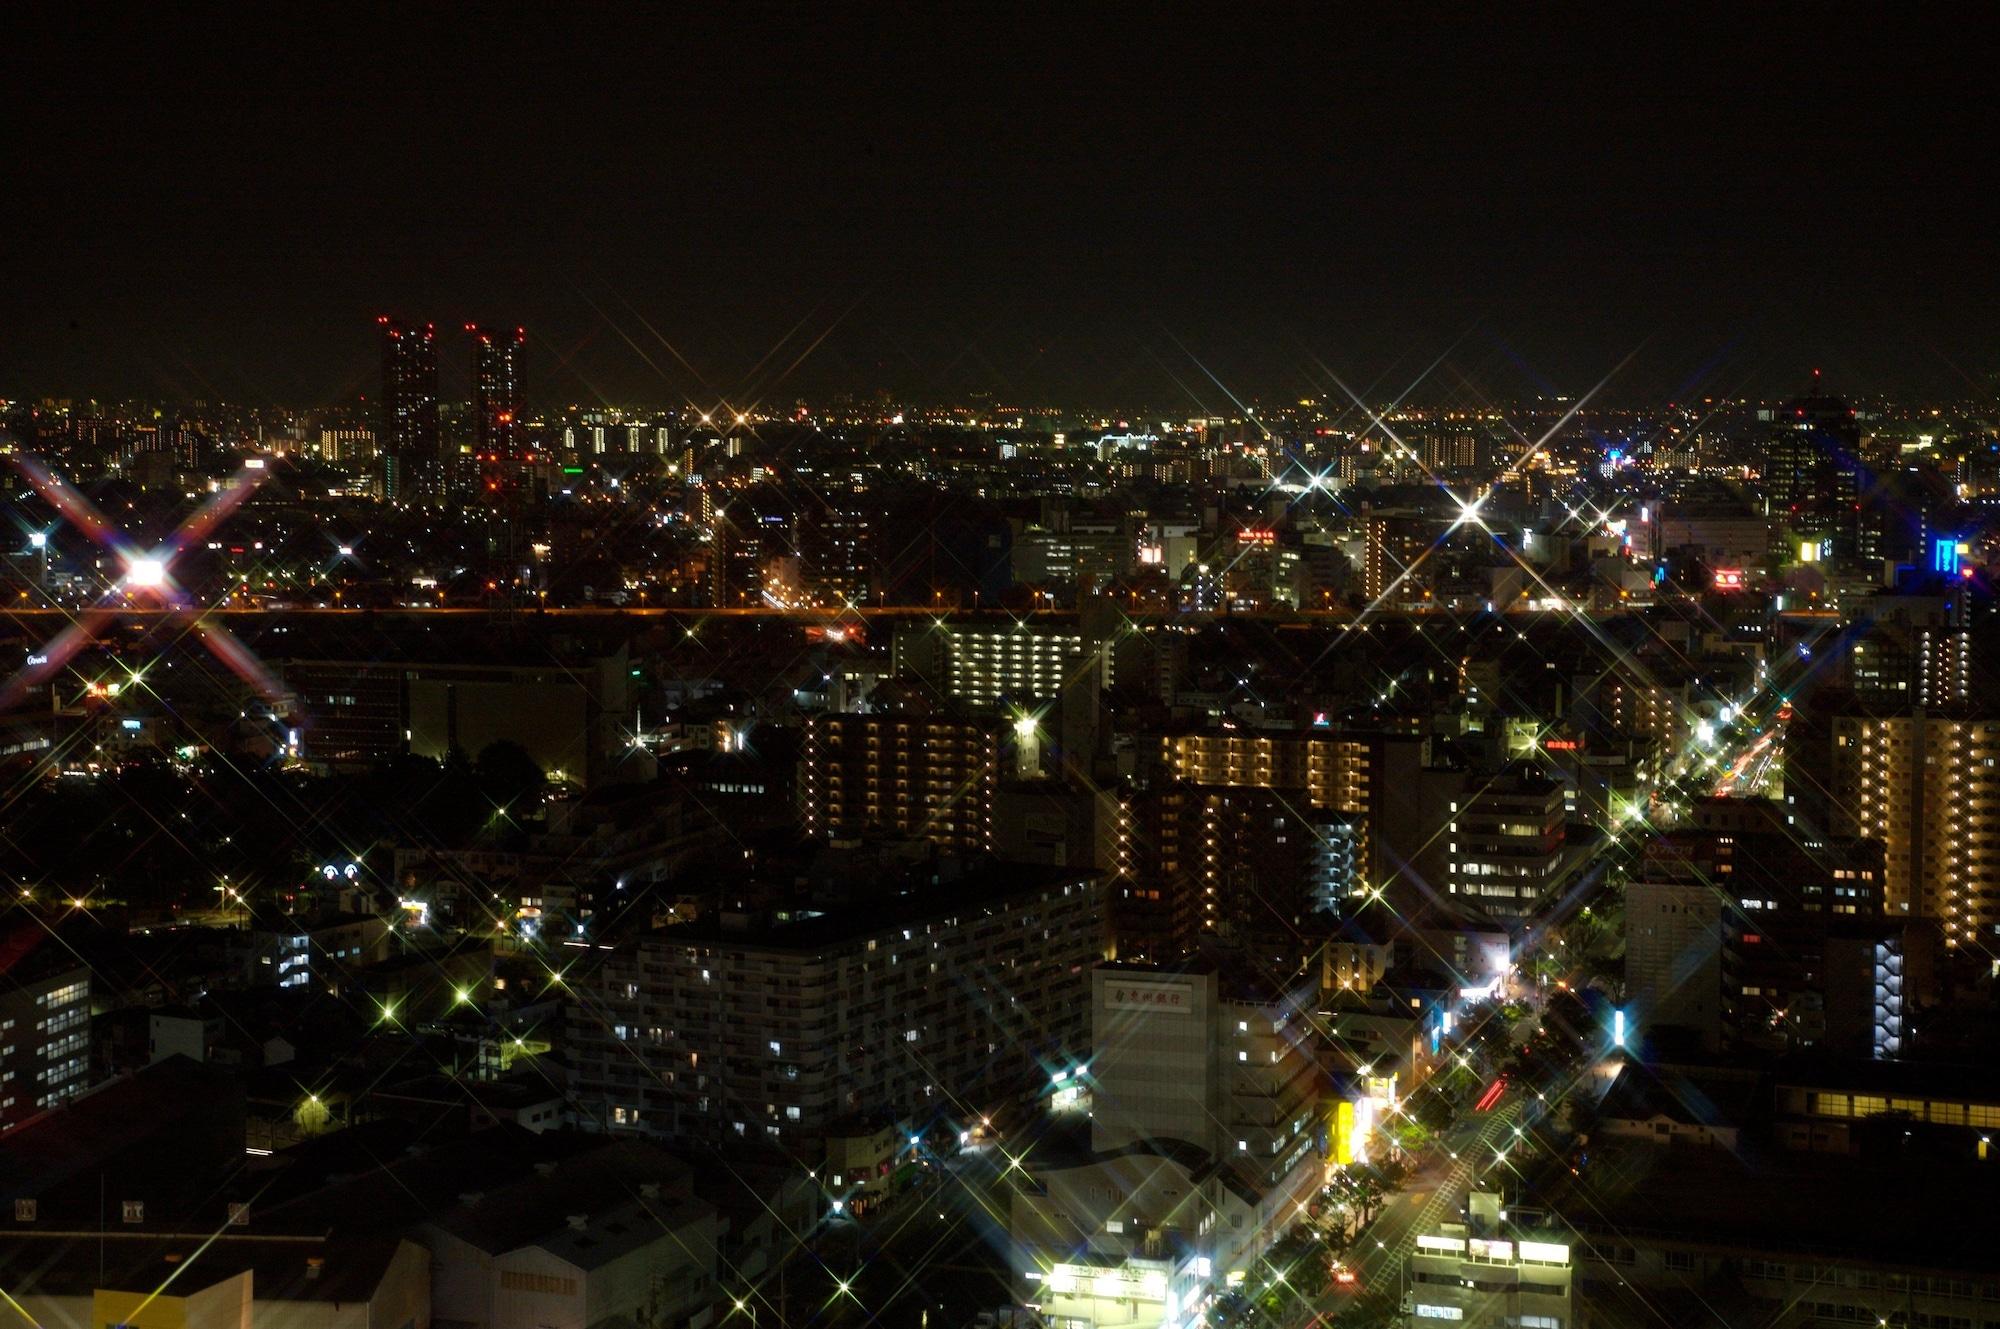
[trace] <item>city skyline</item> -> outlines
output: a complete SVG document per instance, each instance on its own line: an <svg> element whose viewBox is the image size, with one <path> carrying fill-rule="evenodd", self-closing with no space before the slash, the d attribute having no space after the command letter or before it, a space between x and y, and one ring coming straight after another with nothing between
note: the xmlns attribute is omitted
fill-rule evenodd
<svg viewBox="0 0 2000 1329"><path fill-rule="evenodd" d="M22 13L0 46L9 98L0 308L0 1318L67 1329L2000 1329L2000 381L1999 285L1977 184L1995 125L1982 12L1947 8L1384 10L1282 3L1127 12L1054 6L586 3Z"/></svg>

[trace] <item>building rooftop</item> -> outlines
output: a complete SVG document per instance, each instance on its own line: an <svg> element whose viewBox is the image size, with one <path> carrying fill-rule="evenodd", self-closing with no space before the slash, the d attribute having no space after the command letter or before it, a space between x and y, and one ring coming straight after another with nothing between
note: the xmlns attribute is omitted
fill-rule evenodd
<svg viewBox="0 0 2000 1329"><path fill-rule="evenodd" d="M97 1087L66 1105L34 1116L0 1137L0 1196L39 1197L83 1175L96 1173L132 1151L182 1135L179 1126L199 1122L208 1127L234 1113L240 1123L243 1099L242 1083L233 1073L177 1055ZM190 1183L196 1192L213 1189L215 1176ZM234 1143L240 1159L241 1137L239 1123Z"/></svg>
<svg viewBox="0 0 2000 1329"><path fill-rule="evenodd" d="M1992 1183L1982 1169L1913 1168L1898 1160L1866 1161L1841 1155L1679 1147L1644 1141L1594 1140L1580 1172L1553 1166L1529 1202L1550 1209L1584 1235L1629 1244L1639 1237L1727 1248L1734 1252L1789 1251L1828 1256L1850 1253L1874 1263L1938 1269L1991 1270L2000 1221L1991 1204Z"/></svg>
<svg viewBox="0 0 2000 1329"><path fill-rule="evenodd" d="M969 868L949 881L935 880L921 869L892 884L874 899L820 911L803 908L787 911L721 911L650 933L646 941L671 945L717 945L804 952L821 950L892 929L952 917L1060 885L1092 881L1099 875L1093 871L1013 863L988 862Z"/></svg>
<svg viewBox="0 0 2000 1329"><path fill-rule="evenodd" d="M85 964L59 937L60 925L38 918L27 916L24 910L0 927L0 978L8 979L11 985L37 982L65 970L85 968Z"/></svg>
<svg viewBox="0 0 2000 1329"><path fill-rule="evenodd" d="M1226 1001L1275 1006L1297 1001L1300 994L1286 987L1279 978L1247 957L1225 950L1208 949L1197 955L1174 961L1152 962L1106 960L1095 967L1105 971L1143 977L1216 976L1218 996ZM1313 997L1317 996L1316 984L1305 990Z"/></svg>
<svg viewBox="0 0 2000 1329"><path fill-rule="evenodd" d="M1741 1127L1755 1114L1763 1082L1754 1074L1718 1069L1654 1067L1628 1061L1598 1106L1599 1117L1613 1120L1648 1121L1662 1116L1681 1124L1714 1127Z"/></svg>
<svg viewBox="0 0 2000 1329"><path fill-rule="evenodd" d="M545 1164L505 1184L482 1192L470 1192L430 1221L481 1251L497 1255L526 1246L537 1246L581 1268L594 1267L647 1244L704 1208L692 1195L693 1172L688 1165L647 1141L625 1140L555 1163Z"/></svg>
<svg viewBox="0 0 2000 1329"><path fill-rule="evenodd" d="M403 1241L395 1236L335 1237L247 1236L229 1232L133 1233L114 1230L80 1239L75 1232L16 1231L0 1236L0 1281L13 1296L88 1296L95 1288L185 1296L247 1271L257 1300L364 1303L374 1295Z"/></svg>
<svg viewBox="0 0 2000 1329"><path fill-rule="evenodd" d="M563 1132L534 1133L507 1123L434 1147L418 1142L415 1129L403 1122L369 1122L296 1146L273 1159L283 1169L265 1185L254 1219L260 1232L369 1232L409 1227L447 1209L463 1196L510 1183L539 1166L554 1166L602 1144L602 1138Z"/></svg>
<svg viewBox="0 0 2000 1329"><path fill-rule="evenodd" d="M2000 1071L1984 1065L1799 1057L1778 1062L1771 1074L1773 1084L1923 1097L1952 1098L1971 1102L2000 1103Z"/></svg>

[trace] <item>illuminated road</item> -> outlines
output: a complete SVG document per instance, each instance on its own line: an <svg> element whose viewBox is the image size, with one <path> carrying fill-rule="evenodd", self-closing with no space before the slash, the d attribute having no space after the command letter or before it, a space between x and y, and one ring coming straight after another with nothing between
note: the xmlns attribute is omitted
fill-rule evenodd
<svg viewBox="0 0 2000 1329"><path fill-rule="evenodd" d="M1402 1270L1418 1235L1445 1221L1458 1221L1473 1183L1496 1158L1504 1140L1511 1138L1522 1108L1523 1091L1510 1089L1498 1106L1486 1113L1468 1112L1445 1133L1435 1154L1411 1175L1354 1243L1359 1293L1329 1292L1315 1309L1328 1315L1359 1306L1378 1312L1393 1312L1400 1305Z"/></svg>
<svg viewBox="0 0 2000 1329"><path fill-rule="evenodd" d="M1771 777L1774 771L1781 768L1785 733L1789 720L1789 707L1775 714L1753 741L1729 766L1717 780L1714 792L1722 796L1755 796L1769 793Z"/></svg>
<svg viewBox="0 0 2000 1329"><path fill-rule="evenodd" d="M1772 793L1772 777L1784 769L1784 734L1792 722L1792 707L1787 703L1777 708L1757 735L1716 778L1716 793L1730 797L1747 797Z"/></svg>

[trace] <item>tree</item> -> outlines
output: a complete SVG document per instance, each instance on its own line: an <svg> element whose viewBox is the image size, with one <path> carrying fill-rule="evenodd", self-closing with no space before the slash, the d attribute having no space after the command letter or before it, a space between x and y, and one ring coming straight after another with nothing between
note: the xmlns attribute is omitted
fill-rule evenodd
<svg viewBox="0 0 2000 1329"><path fill-rule="evenodd" d="M1420 1149L1431 1140L1432 1132L1421 1121L1409 1116L1404 1116L1391 1123L1387 1129L1400 1148L1410 1152Z"/></svg>

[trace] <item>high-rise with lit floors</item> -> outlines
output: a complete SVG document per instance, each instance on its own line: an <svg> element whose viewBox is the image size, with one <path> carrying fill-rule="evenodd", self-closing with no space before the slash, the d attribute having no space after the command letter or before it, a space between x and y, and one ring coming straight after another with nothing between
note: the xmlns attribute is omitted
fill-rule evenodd
<svg viewBox="0 0 2000 1329"><path fill-rule="evenodd" d="M834 713L813 715L806 726L801 794L804 824L808 834L841 837L880 833L923 838L945 847L986 850L991 843L993 794L1001 772L1004 742L1001 725L914 703L865 715Z"/></svg>
<svg viewBox="0 0 2000 1329"><path fill-rule="evenodd" d="M897 865L888 860L838 902L822 898L814 908L735 908L632 938L600 951L601 968L573 980L571 1091L578 1123L600 1130L651 1132L699 1144L789 1150L820 1158L820 1137L851 1114L928 1121L930 1113L972 1115L1046 1090L1048 1067L1074 1065L1087 1049L1091 965L1104 954L1102 882L1093 871L935 857ZM862 1179L826 1177L840 1199Z"/></svg>
<svg viewBox="0 0 2000 1329"><path fill-rule="evenodd" d="M472 407L475 452L481 468L482 487L489 492L503 490L511 483L521 452L521 396L517 354L525 341L524 328L497 328L468 323L467 330L473 338Z"/></svg>
<svg viewBox="0 0 2000 1329"><path fill-rule="evenodd" d="M1864 601L1858 617L1856 638L1844 659L1847 686L1858 695L1878 703L1932 707L1964 703L1971 699L1974 651L1967 623L1967 594L1962 588L1947 588L1935 595L1881 594Z"/></svg>
<svg viewBox="0 0 2000 1329"><path fill-rule="evenodd" d="M1878 556L1880 542L1872 523L1863 520L1863 501L1868 483L1861 457L1861 435L1855 412L1844 400L1822 393L1818 371L1814 371L1812 391L1773 412L1762 465L1762 485L1781 550L1797 549L1797 536L1825 530L1835 538L1834 553L1843 558Z"/></svg>
<svg viewBox="0 0 2000 1329"><path fill-rule="evenodd" d="M1497 775L1468 777L1463 798L1452 800L1447 827L1451 893L1492 915L1518 917L1531 914L1560 874L1565 836L1565 809L1561 784L1525 763Z"/></svg>
<svg viewBox="0 0 2000 1329"><path fill-rule="evenodd" d="M898 630L893 642L895 666L931 680L948 696L971 707L1056 698L1086 674L1099 687L1109 676L1107 645L1077 632L1012 621L1003 623L927 624Z"/></svg>
<svg viewBox="0 0 2000 1329"><path fill-rule="evenodd" d="M376 438L382 459L383 499L390 502L439 501L444 493L444 470L440 444L435 327L431 324L412 324L384 315L377 320L382 336L381 425Z"/></svg>
<svg viewBox="0 0 2000 1329"><path fill-rule="evenodd" d="M1114 936L1122 959L1165 962L1195 951L1201 934L1226 937L1270 973L1290 974L1301 970L1357 885L1354 826L1337 813L1313 808L1302 791L1252 786L1203 786L1174 781L1127 793L1121 801L1118 858L1111 903Z"/></svg>
<svg viewBox="0 0 2000 1329"><path fill-rule="evenodd" d="M1844 714L1832 716L1819 742L1805 741L1787 774L1787 798L1808 811L1803 820L1822 821L1831 833L1880 840L1884 847L1884 912L1891 917L1925 917L1938 920L1948 947L2000 938L2000 714L1912 710L1897 715Z"/></svg>

